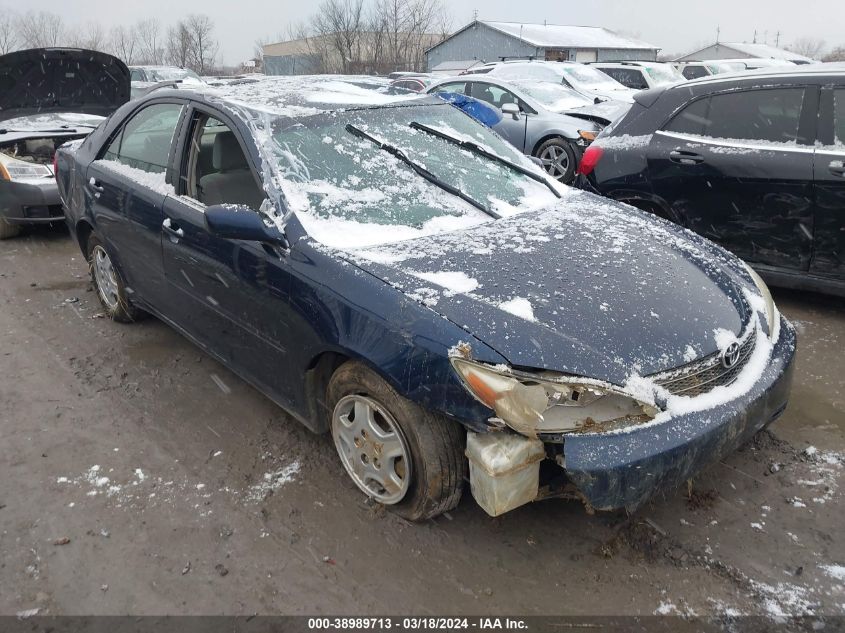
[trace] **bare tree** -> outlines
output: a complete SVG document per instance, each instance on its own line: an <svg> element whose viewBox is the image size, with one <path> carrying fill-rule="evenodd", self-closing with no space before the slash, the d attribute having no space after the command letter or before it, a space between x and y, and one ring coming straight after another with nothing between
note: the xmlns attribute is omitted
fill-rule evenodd
<svg viewBox="0 0 845 633"><path fill-rule="evenodd" d="M192 52L193 46L187 24L183 19L167 29L166 51L167 59L170 64L181 67L187 67L192 58Z"/></svg>
<svg viewBox="0 0 845 633"><path fill-rule="evenodd" d="M791 51L810 58L815 59L819 58L825 49L825 43L822 39L807 37L803 37L796 40L787 48Z"/></svg>
<svg viewBox="0 0 845 633"><path fill-rule="evenodd" d="M111 29L110 36L110 48L113 53L128 65L132 65L135 60L139 46L137 30L119 25Z"/></svg>
<svg viewBox="0 0 845 633"><path fill-rule="evenodd" d="M363 0L323 0L317 9L317 13L312 17L311 24L314 36L323 42L326 49L324 61L327 66L326 71L347 73L351 72L356 61L361 59L362 34L364 25Z"/></svg>
<svg viewBox="0 0 845 633"><path fill-rule="evenodd" d="M17 22L18 33L23 46L27 48L54 47L61 44L64 36L65 30L62 18L55 14L43 11L37 13L30 11L20 16Z"/></svg>
<svg viewBox="0 0 845 633"><path fill-rule="evenodd" d="M822 62L840 62L845 61L845 46L837 46L822 58Z"/></svg>
<svg viewBox="0 0 845 633"><path fill-rule="evenodd" d="M0 13L0 54L6 54L16 50L19 41L17 28L18 24L18 19L16 15L5 10Z"/></svg>
<svg viewBox="0 0 845 633"><path fill-rule="evenodd" d="M190 58L188 63L193 70L201 75L206 74L214 65L215 58L219 49L219 44L213 37L214 23L208 16L200 14L192 14L187 17L184 23L190 42Z"/></svg>
<svg viewBox="0 0 845 633"><path fill-rule="evenodd" d="M161 29L159 22L154 18L149 18L138 23L134 28L137 39L138 55L138 62L142 63L155 65L162 64L164 60L164 54L163 45L160 39Z"/></svg>
<svg viewBox="0 0 845 633"><path fill-rule="evenodd" d="M73 29L64 39L66 44L70 46L92 50L102 51L106 49L108 41L107 33L98 22L89 22L85 27Z"/></svg>

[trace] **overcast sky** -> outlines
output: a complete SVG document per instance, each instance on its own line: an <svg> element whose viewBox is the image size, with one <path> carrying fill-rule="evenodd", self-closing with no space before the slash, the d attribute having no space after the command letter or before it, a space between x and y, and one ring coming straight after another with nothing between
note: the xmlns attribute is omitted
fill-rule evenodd
<svg viewBox="0 0 845 633"><path fill-rule="evenodd" d="M721 41L751 41L756 27L760 43L767 36L769 43L774 44L775 35L779 30L781 47L801 37L813 37L825 40L828 48L845 44L845 4L840 0L809 0L803 3L787 0L691 0L686 2L649 0L532 0L521 2L514 0L446 0L456 29L470 21L476 8L480 19L510 21L602 26L634 35L670 52L685 53L715 40L717 26L721 28ZM189 13L205 13L215 21L223 61L228 64L238 63L252 56L253 41L286 33L290 24L306 20L319 1L269 0L27 0L10 4L4 0L1 4L19 9L45 10L60 14L70 23L75 25L97 20L107 27L119 24L128 24L147 17L156 17L165 25Z"/></svg>

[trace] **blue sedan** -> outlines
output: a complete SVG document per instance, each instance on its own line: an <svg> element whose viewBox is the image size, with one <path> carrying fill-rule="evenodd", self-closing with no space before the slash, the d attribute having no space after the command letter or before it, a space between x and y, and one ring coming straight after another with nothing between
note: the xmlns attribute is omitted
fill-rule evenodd
<svg viewBox="0 0 845 633"><path fill-rule="evenodd" d="M57 178L69 226L88 260L99 298L112 320L130 323L149 313L167 323L249 382L316 433L331 433L342 467L360 490L408 519L423 521L457 505L468 473L474 499L492 516L545 497L572 497L595 509L635 508L659 490L678 485L743 442L782 413L788 400L795 346L795 331L780 315L764 283L736 257L688 231L620 204L559 185L495 133L436 97L390 95L375 81L353 76L269 79L201 91L160 89L125 105L84 141L62 147L57 154Z"/></svg>

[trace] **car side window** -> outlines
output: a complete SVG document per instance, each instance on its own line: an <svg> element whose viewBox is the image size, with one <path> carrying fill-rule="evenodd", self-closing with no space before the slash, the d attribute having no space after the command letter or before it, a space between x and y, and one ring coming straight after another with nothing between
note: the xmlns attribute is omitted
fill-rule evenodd
<svg viewBox="0 0 845 633"><path fill-rule="evenodd" d="M182 104L168 104L149 105L132 117L108 147L103 157L104 159L118 162L134 168L153 173L165 173L174 136L182 110Z"/></svg>
<svg viewBox="0 0 845 633"><path fill-rule="evenodd" d="M223 122L209 115L198 114L193 121L186 173L181 176L185 183L186 195L207 206L222 204L229 204L245 206L258 211L267 195L257 182L237 135Z"/></svg>
<svg viewBox="0 0 845 633"><path fill-rule="evenodd" d="M431 91L435 94L442 93L452 93L466 95L466 82L452 82L438 86Z"/></svg>
<svg viewBox="0 0 845 633"><path fill-rule="evenodd" d="M834 141L837 146L845 146L845 89L836 89L834 92Z"/></svg>
<svg viewBox="0 0 845 633"><path fill-rule="evenodd" d="M519 99L511 92L507 90L491 84L482 82L473 82L472 87L471 96L475 98L490 104L497 108L501 108L505 103L513 103L519 105L521 110L522 108Z"/></svg>
<svg viewBox="0 0 845 633"><path fill-rule="evenodd" d="M700 66L693 66L685 66L682 71L683 76L687 79L695 79L709 75L707 71L704 67Z"/></svg>
<svg viewBox="0 0 845 633"><path fill-rule="evenodd" d="M801 87L749 90L719 94L694 102L675 116L666 129L673 131L681 131L715 138L736 139L755 141L795 143L798 139L798 132L805 91Z"/></svg>

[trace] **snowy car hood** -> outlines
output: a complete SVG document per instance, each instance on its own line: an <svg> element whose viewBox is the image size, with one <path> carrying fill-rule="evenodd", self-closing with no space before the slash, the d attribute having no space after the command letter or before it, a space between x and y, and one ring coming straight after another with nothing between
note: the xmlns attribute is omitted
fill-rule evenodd
<svg viewBox="0 0 845 633"><path fill-rule="evenodd" d="M718 351L715 330L728 330L739 335L751 317L731 255L687 231L627 207L583 192L572 192L552 209L525 213L456 232L425 237L348 254L352 261L468 331L518 367L551 370L623 384L632 374L647 375L673 368Z"/></svg>
<svg viewBox="0 0 845 633"><path fill-rule="evenodd" d="M117 58L100 52L79 49L45 48L19 51L0 56L0 121L39 114L60 113L73 113L107 116L130 99L130 74L125 64Z"/></svg>

